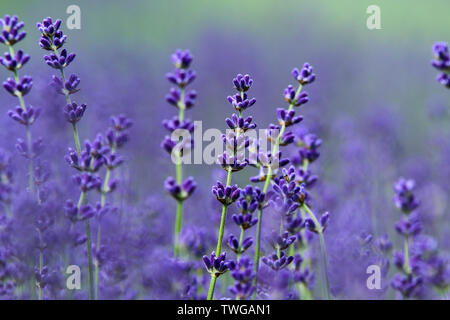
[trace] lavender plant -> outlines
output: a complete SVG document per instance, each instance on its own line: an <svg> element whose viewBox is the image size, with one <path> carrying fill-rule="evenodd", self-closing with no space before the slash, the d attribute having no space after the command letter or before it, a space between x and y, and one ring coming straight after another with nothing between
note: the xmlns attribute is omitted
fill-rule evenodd
<svg viewBox="0 0 450 320"><path fill-rule="evenodd" d="M172 61L176 69L173 73L168 73L166 76L171 83L177 86L177 88L172 87L169 94L166 97L166 101L178 109L178 115L169 120L163 120L163 126L173 135L171 136L166 136L161 146L170 154L173 154L175 158L176 172L176 179L169 177L165 182L165 188L169 193L177 202L174 238L174 256L177 257L180 253L180 235L182 230L184 201L193 193L196 188L196 184L192 176L183 181L183 177L182 158L192 145L188 146L186 141L182 142L183 147L176 148L178 141L174 140L172 136L185 130L189 133L193 133L194 127L194 123L190 120L184 118L185 110L193 107L195 103L197 95L195 90L186 91L186 87L194 81L196 77L195 71L189 69L191 63L194 58L188 50L177 50L172 56Z"/></svg>
<svg viewBox="0 0 450 320"><path fill-rule="evenodd" d="M234 268L235 264L233 261L226 261L226 253L222 251L222 245L225 227L227 213L229 206L238 200L241 194L241 189L236 185L231 186L232 173L240 171L246 167L249 162L245 152L248 148L251 142L250 138L244 134L249 128L255 128L255 124L252 123L252 117L243 118L243 111L249 108L255 104L256 100L255 98L248 99L247 91L251 88L253 81L249 75L238 74L232 81L238 93L227 98L229 102L240 115L233 114L231 118L227 118L226 122L230 129L227 133L222 135L222 139L225 145L226 149L218 158L218 162L227 173L226 183L225 185L218 181L216 185L212 187L212 192L216 198L222 205L222 210L218 237L216 251L211 254L211 258L204 256L205 265L208 271L211 275L211 280L207 299L211 301L214 297L215 286L218 277L227 271ZM241 234L240 239L237 243L233 235L229 240L230 245L236 252L239 257L245 251L244 246L248 249L252 243L251 239L244 240L244 230L256 222L252 217L250 209L254 211L258 205L259 201L264 201L264 195L258 190L254 191L252 187L247 187L242 193L243 197L240 202L240 207L245 209L241 215L232 217L241 227ZM255 196L253 204L248 203L253 200ZM252 208L248 208L251 204Z"/></svg>
<svg viewBox="0 0 450 320"><path fill-rule="evenodd" d="M410 179L399 178L394 186L395 196L394 200L396 205L401 211L403 215L399 222L395 226L396 232L404 238L404 247L403 251L394 252L393 263L399 269L401 273L394 276L391 285L405 299L423 296L426 286L430 285L436 288L441 295L445 297L449 284L447 260L438 253L436 240L431 237L421 235L423 229L423 225L416 210L419 206L419 200L414 196L415 181Z"/></svg>
<svg viewBox="0 0 450 320"><path fill-rule="evenodd" d="M299 84L297 89L289 85L284 92L284 96L289 105L287 110L281 108L277 110L279 125L271 124L267 132L268 139L274 143L271 152L267 154L259 153L260 169L259 175L250 179L254 182L265 181L262 193L267 193L272 182L273 186L272 202L276 208L282 215L280 227L280 237L283 237L284 224L286 216L290 216L300 208L308 212L309 218L306 222L310 229L319 234L321 247L325 286L327 299L331 297L329 286L325 245L323 234L328 220L328 215L323 215L320 222L307 204L307 193L304 184L298 185L296 181L295 169L283 170L281 177L277 179L277 174L281 171L278 169L289 163L289 159L281 159L282 155L279 150L281 146L286 146L294 142L296 136L285 129L302 121L303 116L295 116L295 108L308 102L308 94L302 91L303 86L312 83L316 77L310 64L305 63L301 70L295 68L292 72L293 77ZM287 256L278 246L277 253L262 260L276 271L294 260L294 256ZM322 142L311 135L303 150L311 157L305 157L305 165L303 171L307 170L309 158L318 158L317 148ZM263 210L258 211L258 222L255 259L255 273L259 269L262 215Z"/></svg>
<svg viewBox="0 0 450 320"><path fill-rule="evenodd" d="M447 42L436 42L433 47L434 58L431 62L432 66L441 72L438 76L437 79L438 82L448 88L450 88L450 56Z"/></svg>
<svg viewBox="0 0 450 320"><path fill-rule="evenodd" d="M109 151L105 148L102 136L97 136L97 139L92 143L88 141L85 142L85 150L81 150L80 141L77 126L77 122L81 120L86 109L86 104L79 105L71 100L71 95L79 91L78 86L80 82L79 77L73 74L66 80L64 69L71 64L75 58L75 53L68 53L66 49L59 50L65 44L67 37L60 28L62 21L58 18L54 23L52 18L48 17L41 22L36 24L41 34L39 44L41 48L52 53L44 56L45 63L53 68L59 70L61 77L54 75L52 84L59 93L65 96L67 104L64 109L64 113L68 122L72 124L73 133L76 147L76 151L69 149L69 155L67 159L70 165L81 172L74 177L74 182L80 189L80 196L76 208L72 200L68 200L66 204L66 212L73 221L85 221L86 239L88 259L89 281L89 294L91 299L95 297L94 286L94 271L92 255L92 251L91 228L89 219L93 216L93 210L91 206L87 204L87 193L92 190L100 190L102 185L102 181L100 177L95 174L103 164L105 154Z"/></svg>
<svg viewBox="0 0 450 320"><path fill-rule="evenodd" d="M12 119L25 126L26 130L26 142L18 138L16 147L20 154L29 160L29 192L34 195L34 166L33 162L37 155L40 145L40 139L33 143L31 131L31 126L40 115L40 108L35 109L31 106L27 107L25 102L24 97L32 88L33 82L31 76L24 76L20 79L19 71L30 59L29 55L20 50L16 53L13 46L22 40L26 37L26 32L21 30L24 26L24 22L19 21L17 16L10 17L9 15L5 15L4 19L0 19L0 24L3 30L0 36L0 42L8 47L9 52L4 53L4 57L0 57L0 63L9 71L13 73L13 78L9 78L3 83L3 87L12 95L18 98L20 105L15 108L15 110L11 110L7 113Z"/></svg>

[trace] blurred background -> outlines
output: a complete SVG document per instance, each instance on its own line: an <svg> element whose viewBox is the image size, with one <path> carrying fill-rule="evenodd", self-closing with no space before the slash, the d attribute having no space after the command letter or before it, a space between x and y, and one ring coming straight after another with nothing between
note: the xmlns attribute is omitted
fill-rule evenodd
<svg viewBox="0 0 450 320"><path fill-rule="evenodd" d="M434 42L450 40L450 2L445 0L421 1L330 0L298 1L211 1L201 0L179 1L28 1L0 1L0 14L16 14L25 22L26 38L19 46L33 57L20 74L30 74L34 80L34 88L27 97L27 102L44 110L33 129L34 135L43 137L46 145L45 157L51 162L53 183L61 183L67 194L72 193L72 187L63 183L73 172L65 163L63 156L72 142L71 133L61 111L63 99L49 88L52 71L43 61L36 23L46 17L61 18L68 38L65 48L78 56L68 69L81 77L81 91L75 95L75 101L87 104L88 108L80 127L80 139L93 139L98 131L104 131L109 124L110 115L123 113L133 119L134 125L126 152L127 164L121 170L122 185L121 190L128 216L141 209L164 212L165 218L173 221L175 204L166 194L163 187L164 180L175 171L167 153L159 147L166 133L160 122L177 114L164 100L170 86L164 75L173 69L169 56L178 48L189 49L194 56L193 68L197 73L197 80L190 86L198 91L198 102L186 115L193 120L203 120L203 128L225 129L224 119L234 112L225 97L233 93L232 78L238 73L248 73L254 78L254 85L250 93L258 101L248 112L261 129L276 121L276 108L285 106L282 90L292 82L291 69L310 62L317 76L315 83L307 88L311 101L300 110L305 119L300 125L303 129L318 134L323 140L321 156L311 169L319 175L320 183L313 192L314 206L318 212L328 210L331 216L327 242L329 248L333 289L345 299L377 296L345 277L365 276L365 269L354 263L356 246L360 235L389 233L395 243L394 223L400 216L393 203L392 185L399 176L416 179L426 233L437 238L442 248L450 249L449 203L450 159L450 92L435 80L437 73L430 65ZM212 184L224 174L217 166L192 165L184 167L186 174L194 176L199 186L193 199L186 202L185 223L208 228L218 225L219 212L210 191ZM26 164L14 153L15 138L23 135L23 129L11 121L6 112L18 103L6 91L0 90L0 146L12 153L17 169ZM75 3L81 7L81 30L68 30L65 24L67 18L66 7ZM381 7L381 30L369 30L366 25L368 6L373 4ZM232 178L241 185L248 183L248 177L256 175L256 169L248 169ZM169 247L170 233L159 235ZM1 80L10 76L6 70L0 70ZM150 229L155 235L162 230Z"/></svg>

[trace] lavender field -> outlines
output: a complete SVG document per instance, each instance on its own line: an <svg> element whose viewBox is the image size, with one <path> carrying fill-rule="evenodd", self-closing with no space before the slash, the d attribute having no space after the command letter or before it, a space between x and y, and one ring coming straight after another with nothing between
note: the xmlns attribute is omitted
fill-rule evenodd
<svg viewBox="0 0 450 320"><path fill-rule="evenodd" d="M0 80L0 300L340 300L357 299L396 300L418 299L448 300L450 275L450 48L450 2L437 0L413 4L407 1L378 1L379 12L369 10L371 1L283 1L283 5L275 1L135 1L126 5L120 1L43 1L21 1L0 2Z"/></svg>

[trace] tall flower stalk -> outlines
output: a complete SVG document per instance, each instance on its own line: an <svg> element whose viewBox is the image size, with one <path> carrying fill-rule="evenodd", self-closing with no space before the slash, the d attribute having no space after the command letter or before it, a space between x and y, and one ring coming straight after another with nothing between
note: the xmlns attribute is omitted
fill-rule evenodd
<svg viewBox="0 0 450 320"><path fill-rule="evenodd" d="M166 129L173 134L170 136L166 136L162 144L163 148L167 150L174 158L176 169L176 179L169 177L165 183L166 188L170 194L174 197L177 202L174 237L174 256L179 257L181 248L180 239L183 221L183 212L184 202L194 191L196 187L195 181L190 177L183 181L183 177L182 158L192 145L188 146L181 141L172 138L185 130L191 134L194 129L194 125L192 121L185 118L185 110L193 107L197 95L196 90L186 91L186 87L195 80L196 75L194 71L189 69L191 63L193 59L191 53L187 50L177 50L172 56L172 61L176 69L173 73L168 73L165 77L178 88L171 87L169 94L166 97L166 101L178 109L178 115L169 120L164 120L163 124ZM175 146L180 142L180 148Z"/></svg>
<svg viewBox="0 0 450 320"><path fill-rule="evenodd" d="M67 37L60 28L62 23L59 18L54 22L49 16L40 23L37 23L37 27L41 33L39 44L42 49L51 52L43 57L45 61L52 68L59 70L61 77L54 75L52 84L55 88L57 92L65 96L67 104L64 109L65 118L72 126L76 149L76 155L71 149L69 152L71 157L81 162L87 160L91 161L89 164L85 163L78 168L82 173L74 178L81 190L76 210L81 211L84 207L88 212L87 201L87 192L92 189L101 188L101 183L98 176L91 175L98 169L99 154L91 154L92 146L88 141L86 144L86 148L84 156L82 153L78 131L77 124L83 116L87 106L84 104L79 105L72 101L70 96L79 91L78 86L80 82L79 77L73 74L67 79L65 75L64 69L69 66L75 58L75 53L68 53L66 49L58 50L65 44ZM85 218L85 226L88 260L89 282L89 295L90 299L94 299L94 271L92 255L92 249L91 228L89 219Z"/></svg>
<svg viewBox="0 0 450 320"><path fill-rule="evenodd" d="M29 162L28 169L28 186L30 194L35 195L36 184L35 181L35 161L42 149L42 139L32 140L31 126L40 115L40 108L34 108L30 105L26 106L24 96L31 90L33 82L31 76L24 76L20 79L19 70L30 60L30 56L21 50L15 51L13 46L25 38L26 32L22 30L24 23L19 21L17 16L10 17L9 15L5 15L4 19L0 19L0 24L3 30L0 36L0 42L6 45L9 51L4 54L4 57L0 57L0 64L13 73L13 78L8 78L2 85L9 93L18 98L20 106L16 106L15 110L11 110L7 113L12 119L25 126L26 130L26 143L22 138L17 140L16 148L23 157L27 158ZM42 275L44 262L42 241L40 240L39 247L39 261L37 271L38 275ZM38 290L38 296L39 300L43 300L43 284L37 280ZM41 197L38 189L37 196L37 201L41 205ZM41 234L38 227L39 239L41 239Z"/></svg>
<svg viewBox="0 0 450 320"><path fill-rule="evenodd" d="M308 102L308 96L306 92L302 92L303 86L312 83L315 79L312 66L306 62L301 70L295 68L292 72L293 77L299 84L296 90L293 86L288 86L284 92L284 97L289 104L288 109L277 109L279 125L271 125L267 132L268 139L273 142L273 146L271 152L266 155L260 153L260 171L258 176L251 178L251 181L256 182L265 181L263 193L267 193L270 185L272 181L277 175L279 168L287 164L289 160L281 158L280 146L285 146L290 144L294 141L295 135L291 132L285 132L288 127L298 123L302 120L302 116L295 116L295 112L294 108L302 105ZM323 231L318 220L305 202L290 203L285 201L290 200L285 194L281 199L283 200L287 210L299 209L299 204L308 214L317 227L317 231L321 240L322 254L324 258L324 268L327 275L325 281L327 288L327 297L330 296L329 292L328 275L326 268L326 260L325 243L323 237ZM258 272L260 257L261 230L263 209L258 210L258 220L255 259L255 272ZM281 259L281 253L279 250L276 260ZM282 219L280 231L281 236L284 221ZM276 257L272 257L272 263ZM256 284L257 278L254 279Z"/></svg>
<svg viewBox="0 0 450 320"><path fill-rule="evenodd" d="M240 171L246 167L249 162L245 153L250 144L250 139L243 133L249 129L255 127L251 117L243 118L242 115L243 111L255 104L256 98L249 99L246 92L251 88L253 81L249 75L238 74L232 81L238 93L227 98L229 102L240 115L233 114L231 118L227 118L226 121L231 130L227 130L226 134L222 135L222 139L225 145L226 149L223 154L219 156L218 162L227 173L226 184L224 185L219 181L213 186L212 191L216 198L222 205L221 217L218 237L216 251L211 254L211 259L204 255L204 261L208 271L211 275L211 279L207 299L211 301L214 297L215 286L218 277L230 269L234 269L234 263L226 262L226 254L222 252L222 246L225 229L225 225L228 208L233 203L237 201L241 193L241 191L237 185L231 186L232 173ZM244 235L242 231L237 250L241 253L244 240Z"/></svg>
<svg viewBox="0 0 450 320"><path fill-rule="evenodd" d="M18 139L17 148L22 155L29 160L29 192L34 195L35 188L34 181L34 166L33 162L40 145L33 145L31 130L31 126L38 117L40 113L40 109L35 109L31 106L26 106L24 96L31 90L33 82L31 76L24 76L20 79L19 71L30 59L29 55L20 50L16 52L13 46L25 38L26 32L22 30L24 23L19 21L17 16L10 17L9 15L5 15L4 19L0 19L0 24L2 27L2 32L0 36L0 42L7 46L9 52L4 53L4 57L0 57L0 63L9 71L13 73L13 78L9 78L3 83L3 87L12 95L18 98L20 105L13 110L8 111L10 117L19 123L25 126L26 130L26 143L22 139Z"/></svg>
<svg viewBox="0 0 450 320"><path fill-rule="evenodd" d="M101 264L101 259L100 257L102 249L101 241L102 233L101 219L105 215L107 211L110 211L106 202L107 196L109 194L115 190L118 181L113 177L113 171L119 167L124 162L124 158L119 154L118 150L122 148L128 140L128 131L134 123L124 115L120 115L111 117L111 122L112 126L107 131L105 136L109 151L105 153L103 160L106 171L101 189L101 199L99 204L97 204L98 210L98 217L97 236L94 255L95 257L94 263L95 269L95 289L94 296L96 300L99 299L99 292L100 280L99 275Z"/></svg>

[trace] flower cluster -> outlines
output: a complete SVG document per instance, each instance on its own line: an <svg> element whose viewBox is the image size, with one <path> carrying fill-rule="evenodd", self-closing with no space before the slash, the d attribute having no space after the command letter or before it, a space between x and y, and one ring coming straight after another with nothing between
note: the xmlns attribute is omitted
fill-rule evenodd
<svg viewBox="0 0 450 320"><path fill-rule="evenodd" d="M170 88L170 92L166 96L166 101L178 109L178 115L169 120L163 120L163 125L171 134L171 136L166 136L161 145L172 157L176 163L177 169L177 178L168 177L165 183L165 188L174 199L178 202L178 206L175 231L174 253L176 257L179 253L179 246L183 209L183 202L192 195L196 188L196 184L193 177L189 177L183 181L183 176L181 162L182 157L188 154L193 146L193 140L189 138L183 139L182 133L187 132L191 135L195 129L193 121L184 118L185 110L193 107L195 103L197 95L195 90L186 91L186 87L194 81L196 77L195 71L189 69L194 58L188 50L177 50L172 56L172 62L175 67L175 71L171 73L167 73L166 77L175 87Z"/></svg>
<svg viewBox="0 0 450 320"><path fill-rule="evenodd" d="M449 285L450 277L450 268L445 257L439 255L437 248L437 243L435 239L428 236L422 235L422 224L415 209L420 205L413 192L415 185L415 180L400 178L394 185L395 197L395 204L402 211L403 215L402 219L396 224L396 231L403 237L405 242L404 251L398 251L394 253L393 259L393 263L401 273L395 275L390 285L401 294L403 298L420 297L426 284L441 290ZM388 243L387 248L393 246Z"/></svg>
<svg viewBox="0 0 450 320"><path fill-rule="evenodd" d="M439 42L434 44L433 48L434 58L431 62L432 66L441 72L437 77L437 81L446 87L450 89L450 55L448 45L446 42Z"/></svg>
<svg viewBox="0 0 450 320"><path fill-rule="evenodd" d="M256 288L253 283L256 276L253 265L251 261L248 257L242 257L235 266L234 270L232 270L231 275L235 281L234 285L229 287L230 292L235 296L237 300L244 300L250 298L253 293L255 292Z"/></svg>
<svg viewBox="0 0 450 320"><path fill-rule="evenodd" d="M20 105L13 110L9 110L8 114L12 119L26 127L27 135L27 142L21 139L17 140L16 147L21 154L30 161L29 174L29 178L30 182L29 187L30 191L34 192L34 161L42 150L41 145L41 140L39 139L33 142L31 135L31 131L30 127L40 115L40 108L35 108L31 105L27 106L23 97L29 93L34 82L30 76L26 76L20 77L18 71L30 60L30 56L21 50L15 51L13 46L25 38L26 32L20 30L24 27L24 23L19 21L17 16L10 17L8 14L2 19L0 19L0 24L2 27L2 33L0 37L0 42L8 46L9 52L5 53L4 57L0 57L0 64L13 73L13 77L8 79L3 83L3 87L12 95L18 98Z"/></svg>
<svg viewBox="0 0 450 320"><path fill-rule="evenodd" d="M231 269L234 269L235 265L236 265L234 261L230 260L226 260L226 252L221 253L218 257L217 257L215 252L212 252L209 258L207 255L203 256L203 261L207 271L216 277L218 277L226 272Z"/></svg>
<svg viewBox="0 0 450 320"><path fill-rule="evenodd" d="M45 50L51 52L47 55L44 55L44 60L48 66L49 66L60 71L61 77L53 74L51 86L52 85L58 93L65 95L67 101L67 105L64 110L67 121L75 125L83 116L86 108L85 104L79 105L71 101L70 95L71 95L79 91L80 78L75 74L71 74L67 79L65 75L65 70L74 60L77 54L73 53L69 53L66 49L58 50L63 47L67 39L67 37L61 29L62 20L58 19L54 21L49 17L38 23L37 22L37 27L41 34L39 42L40 47Z"/></svg>

